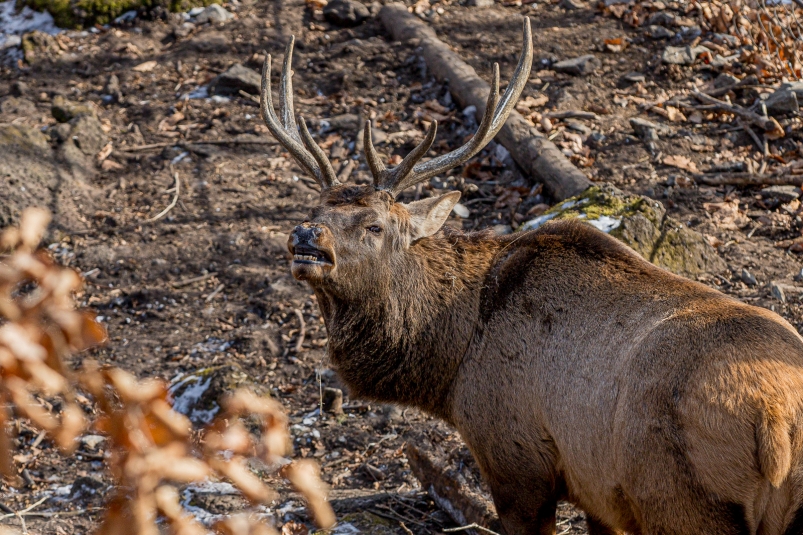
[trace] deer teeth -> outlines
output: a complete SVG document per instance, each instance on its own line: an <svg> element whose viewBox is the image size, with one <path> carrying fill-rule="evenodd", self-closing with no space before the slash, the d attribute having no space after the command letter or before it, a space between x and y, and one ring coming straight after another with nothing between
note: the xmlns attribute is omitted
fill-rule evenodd
<svg viewBox="0 0 803 535"><path fill-rule="evenodd" d="M294 260L314 261L318 261L317 257L313 255L309 255L295 254L294 256Z"/></svg>

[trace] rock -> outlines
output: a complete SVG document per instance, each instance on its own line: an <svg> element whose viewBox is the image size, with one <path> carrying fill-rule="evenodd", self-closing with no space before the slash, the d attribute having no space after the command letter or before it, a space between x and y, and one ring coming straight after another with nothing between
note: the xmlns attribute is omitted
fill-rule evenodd
<svg viewBox="0 0 803 535"><path fill-rule="evenodd" d="M666 11L658 11L649 16L646 22L647 25L654 25L666 27L675 26L675 17L670 13Z"/></svg>
<svg viewBox="0 0 803 535"><path fill-rule="evenodd" d="M719 89L727 87L731 87L736 85L739 83L739 79L728 73L722 73L716 77L713 83L715 88Z"/></svg>
<svg viewBox="0 0 803 535"><path fill-rule="evenodd" d="M258 383L238 365L233 364L200 369L190 373L181 375L172 380L169 389L169 394L172 399L173 408L178 412L188 417L193 424L201 426L210 423L220 410L220 402L225 395L241 387L246 387L250 388L259 395L268 395L267 388Z"/></svg>
<svg viewBox="0 0 803 535"><path fill-rule="evenodd" d="M89 103L75 103L66 99L60 95L56 95L53 99L51 105L51 112L54 118L58 121L64 123L68 122L74 118L79 116L86 115L97 117L94 109Z"/></svg>
<svg viewBox="0 0 803 535"><path fill-rule="evenodd" d="M680 29L675 35L672 42L675 44L692 42L697 38L701 36L702 32L701 28L697 26L688 26Z"/></svg>
<svg viewBox="0 0 803 535"><path fill-rule="evenodd" d="M358 115L354 114L340 114L342 115L337 115L325 120L321 120L319 124L323 131L336 130L342 130L350 132L356 132L360 130L360 119Z"/></svg>
<svg viewBox="0 0 803 535"><path fill-rule="evenodd" d="M770 291L772 296L776 299L782 303L786 303L786 297L783 288L774 281L770 283Z"/></svg>
<svg viewBox="0 0 803 535"><path fill-rule="evenodd" d="M681 275L694 276L704 272L717 273L726 270L726 264L701 234L690 229L667 215L661 203L643 196L627 195L610 185L591 187L581 195L567 200L555 206L539 217L525 223L520 227L520 231L536 228L551 220L579 218L625 243L646 259L659 266Z"/></svg>
<svg viewBox="0 0 803 535"><path fill-rule="evenodd" d="M211 4L202 11L195 19L198 24L208 23L206 22L215 23L221 23L232 19L235 16L218 4Z"/></svg>
<svg viewBox="0 0 803 535"><path fill-rule="evenodd" d="M31 116L36 113L36 104L28 99L11 96L4 99L0 103L0 115L2 115L6 121L10 121L12 116L21 116L26 117Z"/></svg>
<svg viewBox="0 0 803 535"><path fill-rule="evenodd" d="M671 39L676 34L663 26L656 25L652 25L647 27L647 35L653 39Z"/></svg>
<svg viewBox="0 0 803 535"><path fill-rule="evenodd" d="M104 91L103 101L107 104L119 102L122 100L122 94L118 77L114 74L111 74L107 81Z"/></svg>
<svg viewBox="0 0 803 535"><path fill-rule="evenodd" d="M467 5L467 6L472 7L490 7L494 5L494 0L468 0Z"/></svg>
<svg viewBox="0 0 803 535"><path fill-rule="evenodd" d="M97 118L90 115L80 115L70 120L70 131L69 135L71 139L84 155L94 159L97 154L108 142L108 138Z"/></svg>
<svg viewBox="0 0 803 535"><path fill-rule="evenodd" d="M646 141L657 141L659 138L658 133L665 133L669 130L665 126L657 124L647 120L639 118L630 118L630 124L637 136Z"/></svg>
<svg viewBox="0 0 803 535"><path fill-rule="evenodd" d="M106 437L99 435L86 435L80 438L80 442L89 449L96 450L101 444L107 440Z"/></svg>
<svg viewBox="0 0 803 535"><path fill-rule="evenodd" d="M593 55L589 54L575 58L561 61L552 65L552 69L558 72L566 73L576 75L582 75L591 73L595 69L601 66L601 62Z"/></svg>
<svg viewBox="0 0 803 535"><path fill-rule="evenodd" d="M644 74L636 72L630 72L623 77L623 81L624 80L629 83L643 83L647 80Z"/></svg>
<svg viewBox="0 0 803 535"><path fill-rule="evenodd" d="M231 66L230 68L213 79L209 86L209 93L220 95L239 95L240 90L244 91L250 94L259 95L261 87L261 76L257 72L238 63Z"/></svg>
<svg viewBox="0 0 803 535"><path fill-rule="evenodd" d="M563 8L567 10L578 10L585 9L587 6L581 2L574 0L561 0L560 5Z"/></svg>
<svg viewBox="0 0 803 535"><path fill-rule="evenodd" d="M668 64L689 65L693 64L698 55L706 52L710 52L705 46L688 47L690 46L681 47L667 46L662 55L662 61Z"/></svg>
<svg viewBox="0 0 803 535"><path fill-rule="evenodd" d="M25 60L29 65L45 59L53 59L61 54L61 50L53 36L47 33L38 30L24 34L21 39L21 45Z"/></svg>
<svg viewBox="0 0 803 535"><path fill-rule="evenodd" d="M453 208L454 213L461 218L465 219L470 217L470 213L469 209L465 206L457 202Z"/></svg>
<svg viewBox="0 0 803 535"><path fill-rule="evenodd" d="M173 27L172 32L173 36L178 39L184 38L190 35L195 29L196 25L191 22L187 21Z"/></svg>
<svg viewBox="0 0 803 535"><path fill-rule="evenodd" d="M801 190L797 187L792 185L776 185L763 188L761 192L762 197L768 198L772 198L783 203L787 203L800 197Z"/></svg>
<svg viewBox="0 0 803 535"><path fill-rule="evenodd" d="M343 402L343 393L341 389L327 387L323 390L322 401L323 410L336 415L340 415L344 413L342 406Z"/></svg>
<svg viewBox="0 0 803 535"><path fill-rule="evenodd" d="M795 91L790 88L789 84L785 84L771 94L765 101L768 114L773 115L782 115L799 113L800 109L798 96Z"/></svg>
<svg viewBox="0 0 803 535"><path fill-rule="evenodd" d="M134 22L137 18L138 14L136 10L129 10L114 19L114 23L118 25L128 24Z"/></svg>
<svg viewBox="0 0 803 535"><path fill-rule="evenodd" d="M369 9L361 3L355 0L331 0L323 9L323 15L327 21L338 26L345 27L353 27L358 25L371 16Z"/></svg>
<svg viewBox="0 0 803 535"><path fill-rule="evenodd" d="M10 91L12 96L17 97L22 97L26 96L29 90L28 86L25 82L21 81L15 81L11 86Z"/></svg>
<svg viewBox="0 0 803 535"><path fill-rule="evenodd" d="M569 119L565 123L568 129L578 132L585 136L589 136L592 132L592 131L589 127L578 121Z"/></svg>
<svg viewBox="0 0 803 535"><path fill-rule="evenodd" d="M746 285L751 286L755 286L757 283L755 276L746 269L743 268L740 274L741 279Z"/></svg>
<svg viewBox="0 0 803 535"><path fill-rule="evenodd" d="M54 220L65 229L82 230L86 228L84 214L91 213L92 200L89 194L90 188L84 183L76 178L69 168L58 161L47 138L40 129L6 123L0 125L0 214L0 228L13 224L24 209L30 206L45 206L54 211Z"/></svg>

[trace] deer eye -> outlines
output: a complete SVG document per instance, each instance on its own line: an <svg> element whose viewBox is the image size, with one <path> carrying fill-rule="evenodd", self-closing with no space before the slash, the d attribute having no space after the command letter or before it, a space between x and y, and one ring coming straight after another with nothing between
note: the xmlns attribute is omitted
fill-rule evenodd
<svg viewBox="0 0 803 535"><path fill-rule="evenodd" d="M381 227L380 227L376 225L371 225L373 226L368 227L368 230L373 233L376 234L380 234L382 230Z"/></svg>

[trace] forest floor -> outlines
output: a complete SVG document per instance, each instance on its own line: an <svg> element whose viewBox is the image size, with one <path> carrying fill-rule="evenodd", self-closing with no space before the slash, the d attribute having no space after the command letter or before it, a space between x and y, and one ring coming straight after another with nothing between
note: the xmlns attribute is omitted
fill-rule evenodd
<svg viewBox="0 0 803 535"><path fill-rule="evenodd" d="M431 500L411 473L403 446L425 434L465 467L467 481L477 481L473 466L455 431L414 410L388 408L346 398L344 417L319 413L321 388L341 386L325 360L326 332L311 290L289 275L287 236L317 201L317 192L284 150L271 143L185 145L196 140L271 140L254 101L241 95L209 98L203 88L235 62L259 71L263 49L280 59L290 35L295 35L295 104L337 167L362 152L354 145L363 121L370 117L379 131L378 149L390 161L407 153L424 134L424 123L436 117L442 125L434 149L442 152L460 145L476 123L455 106L447 86L433 80L413 45L392 42L375 14L353 29L335 26L302 0L249 1L225 5L236 17L226 23L186 25L176 18L132 21L91 32L65 32L56 37L60 47L34 62L7 64L0 72L0 105L8 100L0 121L48 130L57 127L50 109L55 96L92 104L113 146L100 170L87 179L91 191L72 216L56 220L49 247L55 259L82 272L87 280L80 304L95 309L110 333L109 345L90 356L138 374L177 382L209 366L227 367L236 380L264 385L289 413L297 456L317 458L343 524L374 532L424 534L456 526ZM789 242L801 236L800 201L758 189L696 185L690 170L740 160L762 161L750 137L719 120L671 121L646 111L644 104L712 81L721 73L709 65L666 66L659 60L668 41L653 39L593 5L567 10L564 2L474 7L443 1L427 23L487 80L494 62L500 62L502 82L509 80L521 48L521 14L532 17L535 65L523 97L525 112L591 111L595 118L554 119L548 133L590 177L663 202L668 214L706 235L728 266L727 272L700 276L701 281L743 301L775 310L799 329L803 326L802 285L797 282L803 263ZM25 469L23 488L0 487L0 522L20 527L20 517L9 514L37 504L24 518L29 533L88 533L96 524L111 481L103 469L103 445L86 440L75 457L63 458L24 421L19 421L19 466ZM469 230L491 228L504 232L535 216L551 201L492 144L481 155L449 175L403 195L407 200L443 189L461 189L469 216L451 218L448 224ZM185 502L204 520L245 507L244 499L213 486L185 490ZM304 533L307 517L301 501L279 480L283 498L261 511L273 517L284 535ZM555 72L553 62L590 54L600 61L594 72L577 75ZM661 135L649 144L635 135L628 120L639 116L661 124ZM558 533L586 533L580 512L563 507ZM799 131L772 145L777 154L801 149ZM165 217L147 221L170 205L179 177L178 203ZM362 183L371 177L361 159L351 178ZM620 52L603 41L621 39L629 45ZM784 302L773 295L771 283L785 291ZM108 87L112 74L119 80L119 93ZM306 337L296 350L302 318Z"/></svg>

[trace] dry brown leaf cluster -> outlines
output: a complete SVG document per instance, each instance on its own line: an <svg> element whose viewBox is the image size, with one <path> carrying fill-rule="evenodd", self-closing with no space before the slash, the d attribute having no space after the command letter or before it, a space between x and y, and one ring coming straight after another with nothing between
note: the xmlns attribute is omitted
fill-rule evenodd
<svg viewBox="0 0 803 535"><path fill-rule="evenodd" d="M779 79L785 77L796 79L803 77L803 51L800 46L803 35L803 6L793 1L753 0L712 0L678 5L669 3L682 12L671 16L674 25L680 27L700 25L702 30L736 37L736 43L717 44L706 41L701 43L712 51L700 55L707 63L713 60L713 52L724 56L738 52L740 62L756 66L756 74L763 79ZM639 27L646 24L652 13L667 10L667 4L661 0L648 0L633 4L619 3L604 7L605 11L635 27Z"/></svg>
<svg viewBox="0 0 803 535"><path fill-rule="evenodd" d="M287 418L279 403L244 390L236 390L222 402L222 412L203 432L199 444L191 439L191 421L171 408L166 383L153 379L140 380L118 368L101 368L90 362L79 373L71 373L62 362L67 355L105 342L107 333L88 312L74 310L73 295L83 284L76 272L55 265L43 251L36 250L51 217L45 210L29 209L22 214L20 227L7 229L0 237L0 250L12 252L0 258L0 352L0 422L4 432L12 416L7 408L9 401L19 416L29 419L68 453L74 449L77 437L88 427L84 411L75 401L77 388L92 395L99 415L92 425L93 431L109 436L110 446L107 462L118 489L109 503L99 533L106 535L158 535L157 519L163 518L175 535L201 535L207 531L180 506L177 484L201 482L211 477L229 479L252 504L267 504L277 496L247 466L249 459L259 459L267 469L279 469L289 449ZM315 462L304 460L287 464L282 472L305 497L319 526L330 527L336 522ZM275 530L250 516L239 515L214 526L221 534L274 534ZM7 478L16 479L10 436L0 431L0 469ZM64 401L60 416L49 412L36 398L60 396ZM261 427L258 438L247 429L241 419L257 417Z"/></svg>

